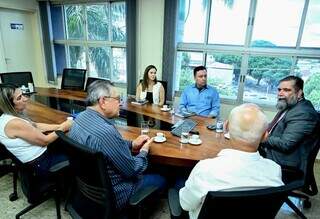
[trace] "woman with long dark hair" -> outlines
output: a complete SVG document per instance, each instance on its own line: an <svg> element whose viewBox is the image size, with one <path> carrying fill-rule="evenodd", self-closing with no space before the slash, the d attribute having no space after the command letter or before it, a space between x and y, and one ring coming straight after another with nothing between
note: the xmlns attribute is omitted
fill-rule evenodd
<svg viewBox="0 0 320 219"><path fill-rule="evenodd" d="M136 95L136 99L139 100L148 100L150 104L151 103L156 104L161 106L164 104L165 98L165 93L163 85L159 82L158 82L156 77L157 69L154 65L150 65L148 66L147 66L144 72L143 79L139 84L137 87Z"/></svg>

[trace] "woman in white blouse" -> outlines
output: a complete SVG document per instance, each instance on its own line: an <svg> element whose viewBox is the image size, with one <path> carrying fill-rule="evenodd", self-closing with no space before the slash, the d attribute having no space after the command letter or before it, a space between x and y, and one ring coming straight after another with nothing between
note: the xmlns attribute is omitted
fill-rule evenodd
<svg viewBox="0 0 320 219"><path fill-rule="evenodd" d="M163 85L159 82L158 82L156 77L157 69L154 65L151 65L147 66L144 72L143 79L139 84L137 87L136 94L136 99L139 100L148 100L149 103L156 104L161 106L164 104L165 98L165 91Z"/></svg>
<svg viewBox="0 0 320 219"><path fill-rule="evenodd" d="M49 169L62 162L66 161L68 159L62 154L49 152L47 149L47 145L58 138L54 130L68 131L73 123L70 119L60 124L53 124L37 123L33 122L24 116L23 113L27 105L28 97L23 94L20 88L10 84L0 84L0 142L18 159L23 163L26 163L35 168L36 173L40 175L45 175L49 173Z"/></svg>

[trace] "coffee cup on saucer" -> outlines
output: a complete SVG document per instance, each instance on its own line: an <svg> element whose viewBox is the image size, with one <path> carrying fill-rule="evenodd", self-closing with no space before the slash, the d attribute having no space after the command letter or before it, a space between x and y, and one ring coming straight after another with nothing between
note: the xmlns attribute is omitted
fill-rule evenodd
<svg viewBox="0 0 320 219"><path fill-rule="evenodd" d="M157 142L164 142L166 139L164 135L165 134L161 132L157 132L159 133L156 133L156 136L154 140Z"/></svg>
<svg viewBox="0 0 320 219"><path fill-rule="evenodd" d="M168 105L163 105L163 109L166 110L168 109Z"/></svg>
<svg viewBox="0 0 320 219"><path fill-rule="evenodd" d="M195 142L198 142L200 140L199 135L195 134L194 133L191 137L191 140Z"/></svg>

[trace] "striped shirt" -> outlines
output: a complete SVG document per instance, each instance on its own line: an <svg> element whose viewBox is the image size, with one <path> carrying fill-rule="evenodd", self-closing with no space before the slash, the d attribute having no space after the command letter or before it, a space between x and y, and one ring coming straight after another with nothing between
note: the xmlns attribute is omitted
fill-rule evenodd
<svg viewBox="0 0 320 219"><path fill-rule="evenodd" d="M111 180L116 200L116 205L118 209L123 208L127 203L130 197L134 193L142 173L146 170L148 162L147 161L147 152L141 151L137 156L132 156L131 152L132 142L123 139L121 135L115 127L110 119L104 117L104 116L92 109L88 108L79 114L75 120L69 134L70 137L80 143L87 146L96 151L100 151L105 155L108 168L108 174Z"/></svg>

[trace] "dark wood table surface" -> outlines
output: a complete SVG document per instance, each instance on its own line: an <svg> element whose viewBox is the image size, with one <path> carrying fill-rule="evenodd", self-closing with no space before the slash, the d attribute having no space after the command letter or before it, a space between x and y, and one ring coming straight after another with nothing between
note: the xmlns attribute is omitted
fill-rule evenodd
<svg viewBox="0 0 320 219"><path fill-rule="evenodd" d="M177 166L193 166L200 160L208 158L215 157L220 150L228 145L228 141L223 136L223 134L219 134L206 128L206 124L211 124L215 121L209 118L194 116L190 119L197 121L198 125L194 128L200 133L201 145L181 144L179 141L179 137L174 136L168 131L150 129L149 136L151 137L155 136L157 132L163 132L167 140L163 143L152 143L150 150L150 158L151 162L159 163ZM27 106L26 114L35 122L59 123L64 121L70 114L49 107L36 101L30 100ZM130 103L130 101L125 101L120 108L147 116L173 124L182 118L170 114L170 112L163 112L159 106L149 104L143 105L135 105ZM41 96L62 98L66 99L83 101L86 96L85 92L78 91L62 90L51 88L37 88L37 94L35 95ZM117 128L125 139L131 140L136 138L140 133L140 127L124 126L118 125Z"/></svg>

